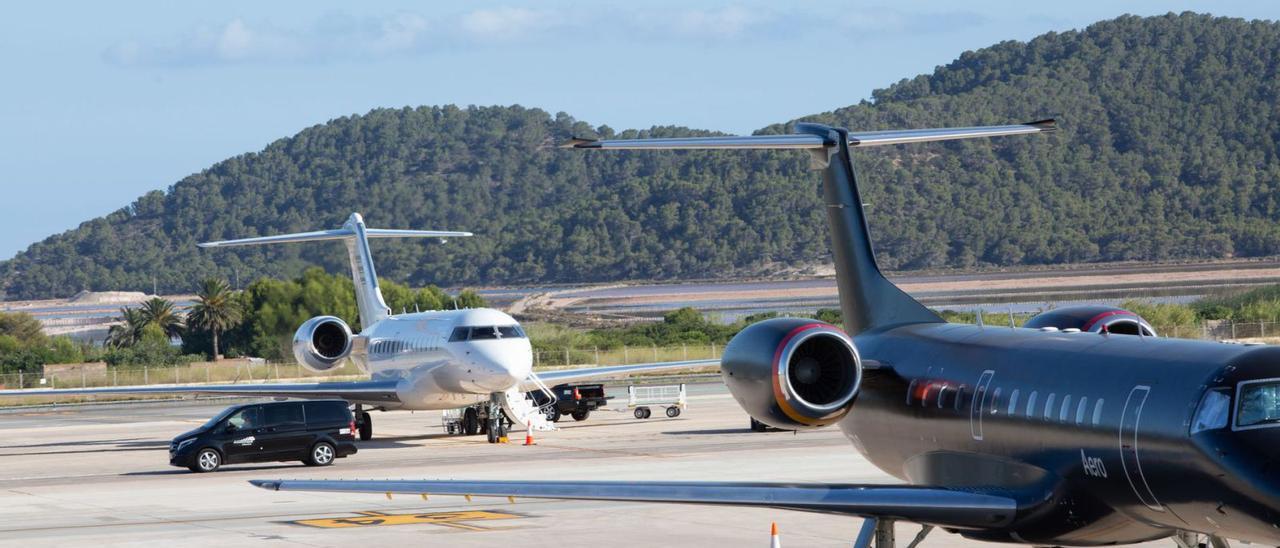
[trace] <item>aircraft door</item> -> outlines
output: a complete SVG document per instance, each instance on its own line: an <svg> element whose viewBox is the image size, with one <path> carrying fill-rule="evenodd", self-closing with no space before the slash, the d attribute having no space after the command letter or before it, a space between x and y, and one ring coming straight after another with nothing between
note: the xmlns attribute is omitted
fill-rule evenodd
<svg viewBox="0 0 1280 548"><path fill-rule="evenodd" d="M1140 385L1134 387L1127 398L1122 413L1119 435L1119 447L1122 467L1127 480L1138 500L1149 509L1159 512L1165 512L1164 508L1154 495L1142 471L1141 458L1139 447L1141 428L1141 418L1144 406L1150 393L1150 386Z"/></svg>

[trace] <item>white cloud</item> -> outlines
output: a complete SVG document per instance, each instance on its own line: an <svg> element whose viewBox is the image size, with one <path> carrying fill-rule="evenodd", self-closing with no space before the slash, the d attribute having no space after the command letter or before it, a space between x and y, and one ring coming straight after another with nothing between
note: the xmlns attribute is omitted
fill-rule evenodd
<svg viewBox="0 0 1280 548"><path fill-rule="evenodd" d="M195 66L244 63L323 62L347 59L364 59L410 51L425 46L429 28L427 20L418 14L404 13L378 19L354 18L341 14L326 16L312 26L299 29L281 28L265 22L251 22L237 17L219 26L200 26L170 41L148 43L137 40L122 41L107 49L104 56L109 62L121 65Z"/></svg>
<svg viewBox="0 0 1280 548"><path fill-rule="evenodd" d="M479 38L505 40L527 36L550 28L555 20L549 12L532 10L524 8L503 7L501 8L476 10L462 15L460 19L461 28Z"/></svg>
<svg viewBox="0 0 1280 548"><path fill-rule="evenodd" d="M753 11L737 6L730 6L719 9L713 10L697 10L685 11L677 14L673 21L672 30L678 33L698 37L710 37L729 38L742 36L754 26L764 23L771 18L770 14Z"/></svg>

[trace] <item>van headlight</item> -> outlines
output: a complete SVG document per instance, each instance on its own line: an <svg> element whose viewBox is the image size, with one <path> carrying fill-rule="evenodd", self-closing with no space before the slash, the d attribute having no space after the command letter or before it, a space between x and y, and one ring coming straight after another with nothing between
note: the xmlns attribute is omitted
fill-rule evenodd
<svg viewBox="0 0 1280 548"><path fill-rule="evenodd" d="M178 443L175 449L175 452L181 451L182 449L191 444L195 441L195 438L191 438L182 441Z"/></svg>

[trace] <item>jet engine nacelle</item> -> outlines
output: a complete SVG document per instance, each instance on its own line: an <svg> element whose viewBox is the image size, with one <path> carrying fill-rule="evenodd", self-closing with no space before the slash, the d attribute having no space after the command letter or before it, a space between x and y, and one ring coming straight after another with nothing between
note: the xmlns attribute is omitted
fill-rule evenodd
<svg viewBox="0 0 1280 548"><path fill-rule="evenodd" d="M295 333L292 346L295 359L307 369L314 372L325 372L336 367L351 354L353 334L349 326L339 318L331 316L319 316L304 322Z"/></svg>
<svg viewBox="0 0 1280 548"><path fill-rule="evenodd" d="M1083 305L1058 308L1042 312L1029 320L1023 327L1037 329L1078 330L1082 332L1107 333L1127 335L1157 336L1156 331L1144 318L1130 311L1116 307L1096 305Z"/></svg>
<svg viewBox="0 0 1280 548"><path fill-rule="evenodd" d="M848 413L858 393L862 376L861 360L854 344L847 334L832 325L808 319L778 318L755 323L736 335L725 348L721 363L722 376L731 393L742 407L755 419L776 428L791 430L815 428L834 424Z"/></svg>

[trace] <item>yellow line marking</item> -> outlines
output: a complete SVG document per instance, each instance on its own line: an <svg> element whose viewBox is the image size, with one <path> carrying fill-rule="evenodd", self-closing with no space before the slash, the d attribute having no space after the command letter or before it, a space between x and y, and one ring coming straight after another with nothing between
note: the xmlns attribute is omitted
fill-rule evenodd
<svg viewBox="0 0 1280 548"><path fill-rule="evenodd" d="M335 518L322 518L299 520L287 522L292 524L318 528L353 528L392 525L427 524L454 527L469 530L485 530L483 527L466 524L462 522L521 518L525 516L501 512L482 510L474 511L438 512L397 514L390 514L373 511L355 512L356 516Z"/></svg>

